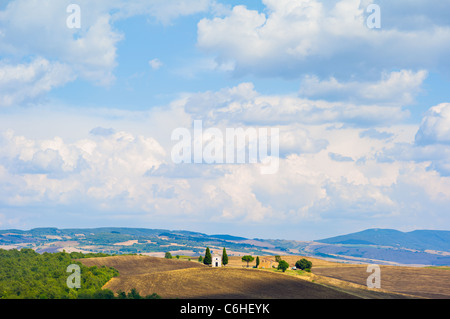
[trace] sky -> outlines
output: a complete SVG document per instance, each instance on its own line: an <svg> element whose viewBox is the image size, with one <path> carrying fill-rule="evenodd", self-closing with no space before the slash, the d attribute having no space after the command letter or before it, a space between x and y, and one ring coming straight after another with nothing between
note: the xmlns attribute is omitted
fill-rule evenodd
<svg viewBox="0 0 450 319"><path fill-rule="evenodd" d="M372 228L389 228L407 231L418 229L450 230L450 1L400 0L253 0L249 1L189 0L38 0L0 1L0 229L29 229L37 227L80 228L107 227L135 227L190 230L211 234L224 233L252 238L276 238L300 240L314 240ZM202 121L204 127L225 133L229 129L276 129L279 133L279 165L275 174L261 174L261 163L178 163L173 160L174 134L178 128L193 130L194 121Z"/></svg>

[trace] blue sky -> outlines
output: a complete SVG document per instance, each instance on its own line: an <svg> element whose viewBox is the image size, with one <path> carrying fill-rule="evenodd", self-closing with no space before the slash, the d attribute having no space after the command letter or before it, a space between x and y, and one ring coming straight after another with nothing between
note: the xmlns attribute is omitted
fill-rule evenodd
<svg viewBox="0 0 450 319"><path fill-rule="evenodd" d="M129 1L117 0L39 1L14 0L0 2L0 228L121 226L178 229L264 238L317 239L369 228L393 228L406 231L417 229L449 229L450 181L450 23L450 6L443 1L431 6L428 1L316 0L254 0L250 1L170 0ZM276 175L260 175L257 165L177 165L171 160L172 132L177 128L190 128L196 119L219 129L265 127L280 129L280 168ZM80 6L81 29L67 28L67 6L73 3ZM369 29L366 22L371 13L366 10L373 3L380 8L381 29Z"/></svg>

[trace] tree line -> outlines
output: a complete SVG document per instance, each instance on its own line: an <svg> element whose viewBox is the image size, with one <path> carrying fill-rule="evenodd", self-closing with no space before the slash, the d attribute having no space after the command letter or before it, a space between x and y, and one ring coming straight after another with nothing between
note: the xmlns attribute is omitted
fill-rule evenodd
<svg viewBox="0 0 450 319"><path fill-rule="evenodd" d="M310 272L312 267L312 262L304 258L298 260L295 265L296 269L299 269L305 271ZM212 264L212 256L209 247L206 247L204 258L200 255L198 258L198 262L203 263L209 266ZM278 255L276 255L275 260L278 264L277 269L284 272L289 268L289 264ZM247 263L247 267L249 267L249 263L253 262L255 259L252 255L246 255L241 258L242 261ZM228 264L228 258L227 253L225 248L223 248L222 257L222 265L225 266ZM260 265L260 260L258 255L256 258L256 268ZM165 258L171 259L172 255L166 251Z"/></svg>
<svg viewBox="0 0 450 319"><path fill-rule="evenodd" d="M109 256L105 254L84 254L76 252L68 253L64 252L40 254L31 249L11 250L0 249L0 299L114 299L133 299L142 298L136 291L132 291L127 294L123 293L117 296L110 290L101 289L110 279L119 275L118 271L111 267L99 267L95 266L89 267L85 266L80 262L76 260L81 258L100 257ZM67 272L67 267L74 264L78 265L81 271L80 276L81 284L81 288L69 288L67 284L67 280L70 273ZM158 297L154 295L149 297Z"/></svg>

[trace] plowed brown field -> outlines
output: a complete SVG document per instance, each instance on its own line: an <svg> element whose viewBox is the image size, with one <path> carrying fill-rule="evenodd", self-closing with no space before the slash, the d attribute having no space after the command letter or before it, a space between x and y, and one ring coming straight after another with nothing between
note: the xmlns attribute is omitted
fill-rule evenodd
<svg viewBox="0 0 450 319"><path fill-rule="evenodd" d="M138 275L145 274L190 268L202 268L207 267L201 263L178 260L171 260L163 258L144 256L139 256L135 255L129 256L122 256L104 257L96 258L80 259L79 261L88 267L93 266L105 266L112 267L118 270L121 276Z"/></svg>
<svg viewBox="0 0 450 319"><path fill-rule="evenodd" d="M381 289L393 292L412 295L424 298L442 299L450 299L450 270L446 269L421 268L417 267L380 266L381 272ZM353 283L360 285L366 285L367 278L370 274L366 272L368 265L355 265L344 267L328 267L312 268L314 274Z"/></svg>
<svg viewBox="0 0 450 319"><path fill-rule="evenodd" d="M156 293L164 298L197 299L274 299L280 298L285 299L304 299L313 298L317 299L356 298L353 296L339 291L290 276L259 270L231 268L209 268L205 267L167 271L140 275L119 277L113 279L104 286L114 291L128 291L135 287L143 295Z"/></svg>
<svg viewBox="0 0 450 319"><path fill-rule="evenodd" d="M87 266L109 266L119 270L120 276L112 279L103 287L116 292L123 291L127 292L134 288L142 295L149 295L156 293L164 298L197 299L205 298L212 299L330 299L370 298L404 298L404 296L377 291L372 291L351 283L335 280L312 274L305 277L298 277L294 271L290 275L269 270L245 268L246 263L242 263L238 257L231 257L229 266L221 268L211 268L195 261L185 261L145 256L117 256L101 258L83 259L79 260ZM345 269L349 267L338 267L343 265L314 259L312 264L324 266L333 266ZM293 263L298 260L298 256L281 257ZM272 257L261 257L269 262Z"/></svg>

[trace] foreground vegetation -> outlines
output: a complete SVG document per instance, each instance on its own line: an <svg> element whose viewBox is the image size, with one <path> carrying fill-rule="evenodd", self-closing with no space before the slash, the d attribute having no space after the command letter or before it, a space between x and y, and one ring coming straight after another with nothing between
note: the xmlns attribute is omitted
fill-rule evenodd
<svg viewBox="0 0 450 319"><path fill-rule="evenodd" d="M95 254L67 253L66 252L37 254L33 249L9 250L0 249L0 299L111 299L115 298L124 299L138 299L143 298L134 289L127 294L123 292L116 297L112 291L101 289L111 278L118 276L118 271L111 267L87 267L75 259L91 257L102 257L106 254ZM74 264L78 265L81 271L80 278L81 288L69 288L67 284L67 279L72 274L67 272L67 267ZM153 295L148 297L157 298L158 296Z"/></svg>

